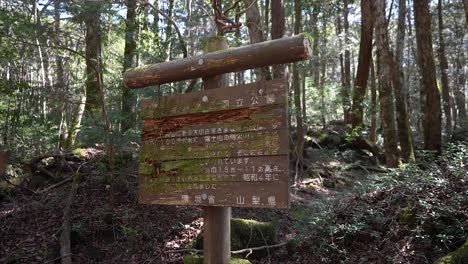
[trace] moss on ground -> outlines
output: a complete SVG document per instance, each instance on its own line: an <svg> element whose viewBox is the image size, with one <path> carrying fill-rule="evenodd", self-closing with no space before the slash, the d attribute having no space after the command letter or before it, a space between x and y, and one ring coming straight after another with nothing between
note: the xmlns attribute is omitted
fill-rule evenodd
<svg viewBox="0 0 468 264"><path fill-rule="evenodd" d="M439 259L434 263L438 264L464 264L468 263L468 241L466 241L461 247L445 256Z"/></svg>
<svg viewBox="0 0 468 264"><path fill-rule="evenodd" d="M184 258L184 264L203 264L203 256L201 255L185 255ZM251 264L251 262L249 260L237 258L231 258L228 263L229 264Z"/></svg>

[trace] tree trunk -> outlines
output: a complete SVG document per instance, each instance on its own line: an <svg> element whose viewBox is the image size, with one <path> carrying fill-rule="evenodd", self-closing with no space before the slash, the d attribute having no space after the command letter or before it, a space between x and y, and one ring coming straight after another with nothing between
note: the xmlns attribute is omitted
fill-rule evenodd
<svg viewBox="0 0 468 264"><path fill-rule="evenodd" d="M457 120L457 126L461 127L461 123L466 122L467 117L466 110L466 102L465 89L466 77L464 67L464 60L465 60L463 51L461 52L457 55L456 62L457 87L456 96L456 104L458 109Z"/></svg>
<svg viewBox="0 0 468 264"><path fill-rule="evenodd" d="M397 26L396 53L394 62L393 79L393 86L395 94L396 118L397 119L398 135L403 160L407 162L414 162L415 160L412 138L411 128L409 122L409 116L407 108L406 87L404 87L403 55L405 34L406 3L406 0L399 0L398 27Z"/></svg>
<svg viewBox="0 0 468 264"><path fill-rule="evenodd" d="M61 102L60 103L59 110L61 115L61 119L59 127L59 131L57 147L58 152L62 147L66 145L67 137L67 124L66 113L68 108L68 104L66 100ZM65 78L63 61L62 57L58 51L55 56L56 70L56 78L55 89L57 93L62 95L66 95L65 86ZM59 37L60 33L60 5L61 1L54 1L54 30L57 36L54 41L55 46L60 46L61 42Z"/></svg>
<svg viewBox="0 0 468 264"><path fill-rule="evenodd" d="M468 0L462 0L464 9L465 19L465 25L468 25Z"/></svg>
<svg viewBox="0 0 468 264"><path fill-rule="evenodd" d="M349 23L348 19L349 11L349 7L348 0L344 0L343 16L344 36L345 51L344 54L344 83L343 92L345 113L344 114L345 124L351 124L351 117L350 113L352 105L351 104L351 99L350 95L351 87L351 57L349 48L350 44L349 37Z"/></svg>
<svg viewBox="0 0 468 264"><path fill-rule="evenodd" d="M164 51L164 61L170 61L171 59L171 44L172 30L172 26L170 22L168 21L166 21L166 25L167 23L165 30L166 36L165 34ZM173 17L174 0L168 0L169 2L167 14L169 17Z"/></svg>
<svg viewBox="0 0 468 264"><path fill-rule="evenodd" d="M371 62L371 85L371 100L370 115L371 119L370 130L370 140L374 143L376 143L377 139L377 106L377 99L375 69L373 61L372 59Z"/></svg>
<svg viewBox="0 0 468 264"><path fill-rule="evenodd" d="M136 1L127 1L127 10L125 38L124 57L123 68L123 72L130 68L136 67L136 53L137 43L136 39L137 29L138 26L136 22ZM125 132L129 129L134 126L136 121L135 112L136 98L134 92L132 92L130 88L123 86L122 95L122 117L123 117L121 125L122 132Z"/></svg>
<svg viewBox="0 0 468 264"><path fill-rule="evenodd" d="M318 86L320 94L320 99L321 117L322 127L325 128L326 126L326 115L327 111L326 106L325 85L326 79L326 72L328 59L326 55L327 43L327 35L323 33L323 39L321 47L320 72L319 74L317 71L317 75L320 75L320 82ZM325 23L324 22L323 28L323 32L326 32L327 28L326 29L327 24ZM318 64L314 67L318 68L319 64Z"/></svg>
<svg viewBox="0 0 468 264"><path fill-rule="evenodd" d="M262 42L265 40L263 29L263 25L261 20L260 13L258 7L257 0L244 0L245 5L250 7L246 12L246 23L248 28L250 40L251 44ZM266 66L261 68L255 69L256 79L259 80L271 79L268 66Z"/></svg>
<svg viewBox="0 0 468 264"><path fill-rule="evenodd" d="M429 0L414 0L414 10L416 33L419 67L421 68L423 89L426 100L425 105L425 112L424 137L425 149L440 152L441 150L441 113L440 94L437 86L435 64L433 56L431 24L431 17L429 7Z"/></svg>
<svg viewBox="0 0 468 264"><path fill-rule="evenodd" d="M283 0L271 0L271 24L272 22L271 31L271 39L278 39L283 37L285 30L285 18ZM286 78L287 74L287 69L286 65L282 64L283 65L275 65L271 68L273 68L273 79L281 79Z"/></svg>
<svg viewBox="0 0 468 264"><path fill-rule="evenodd" d="M100 20L102 3L99 1L94 1L88 3L83 15L85 18L86 33L85 38L86 49L85 53L86 69L86 103L85 112L90 113L99 111L100 107L100 101L99 97L98 84L101 72L101 33Z"/></svg>
<svg viewBox="0 0 468 264"><path fill-rule="evenodd" d="M448 79L448 64L445 52L445 46L443 32L444 27L443 25L442 2L442 0L438 0L438 23L439 45L438 54L439 60L439 64L441 75L441 80L443 104L444 112L446 119L446 132L449 136L452 132L452 123L451 104L450 93Z"/></svg>
<svg viewBox="0 0 468 264"><path fill-rule="evenodd" d="M270 0L265 0L264 20L264 26L265 24L264 31L264 36L265 36L264 40L266 40L268 35L269 35L269 30L270 20L269 16L270 12Z"/></svg>
<svg viewBox="0 0 468 264"><path fill-rule="evenodd" d="M351 119L353 128L357 127L363 124L363 102L366 94L366 90L369 74L369 68L372 55L372 46L374 22L373 9L374 9L372 0L361 0L361 39L359 49L359 59L354 92L352 97L353 99L351 115Z"/></svg>
<svg viewBox="0 0 468 264"><path fill-rule="evenodd" d="M313 37L312 51L313 55L312 60L312 73L313 85L314 89L319 89L320 71L319 67L316 67L320 64L319 53L319 38L320 36L318 26L319 5L315 3L313 6L312 17L311 17L312 39Z"/></svg>
<svg viewBox="0 0 468 264"><path fill-rule="evenodd" d="M395 110L393 101L392 88L391 61L390 63L391 55L388 40L388 33L385 12L386 0L376 0L376 39L377 49L378 69L379 93L384 139L384 147L387 167L399 167L399 161L397 143L397 132L395 122Z"/></svg>
<svg viewBox="0 0 468 264"><path fill-rule="evenodd" d="M304 132L302 115L301 110L301 103L300 99L301 95L298 64L297 62L292 65L293 77L294 103L295 107L296 131L296 138L297 136L296 147L297 161L296 172L294 182L296 183L302 175L303 159ZM301 4L300 0L295 0L294 3L295 20L294 27L294 33L299 35L301 28Z"/></svg>
<svg viewBox="0 0 468 264"><path fill-rule="evenodd" d="M83 94L80 99L80 101L76 109L76 113L73 116L73 117L68 134L65 146L68 149L74 146L78 132L80 131L81 125L82 120L86 105L86 96L87 95Z"/></svg>

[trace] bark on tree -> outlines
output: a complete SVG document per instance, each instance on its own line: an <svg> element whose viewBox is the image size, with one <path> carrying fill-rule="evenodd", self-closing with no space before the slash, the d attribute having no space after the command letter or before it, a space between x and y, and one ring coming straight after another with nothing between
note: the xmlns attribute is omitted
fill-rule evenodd
<svg viewBox="0 0 468 264"><path fill-rule="evenodd" d="M414 162L415 160L412 138L411 128L409 122L409 114L407 108L406 88L404 84L403 55L405 35L406 2L406 0L399 0L398 24L397 29L397 35L395 53L393 76L393 85L395 96L396 115L398 131L398 136L403 160L406 162Z"/></svg>
<svg viewBox="0 0 468 264"><path fill-rule="evenodd" d="M137 6L135 1L127 1L127 15L125 23L126 24L125 37L124 57L123 68L123 72L130 68L136 67L137 51L136 53L137 44L136 37L138 27L136 19L137 16L136 11ZM135 125L136 119L135 111L136 99L134 92L132 92L130 88L123 86L121 103L122 105L122 115L123 117L121 125L122 132L126 132L126 131Z"/></svg>
<svg viewBox="0 0 468 264"><path fill-rule="evenodd" d="M424 137L425 149L440 152L441 150L441 111L440 94L437 86L435 64L433 56L432 42L431 19L429 4L429 0L414 0L414 10L416 33L417 46L419 66L423 77L422 80L424 94L426 98L425 107L425 112Z"/></svg>
<svg viewBox="0 0 468 264"><path fill-rule="evenodd" d="M370 115L371 119L370 130L370 140L374 143L376 143L377 139L377 111L378 107L377 102L377 91L376 84L375 69L373 60L371 60L371 77L370 75L371 81L370 87L371 89L371 100Z"/></svg>
<svg viewBox="0 0 468 264"><path fill-rule="evenodd" d="M318 23L319 5L315 3L313 6L313 8L311 20L312 36L313 40L312 49L313 54L311 67L312 67L313 88L318 89L319 85L320 75L320 71L319 67L316 67L320 64L319 53L319 38L320 36L318 27Z"/></svg>
<svg viewBox="0 0 468 264"><path fill-rule="evenodd" d="M457 84L456 99L456 103L458 111L457 118L457 127L460 127L462 122L465 122L467 118L466 109L466 99L465 92L466 76L464 68L464 63L465 59L464 54L463 52L460 52L457 57L456 60L456 66Z"/></svg>
<svg viewBox="0 0 468 264"><path fill-rule="evenodd" d="M285 27L285 18L283 0L271 0L271 39L278 39L284 37ZM287 69L286 65L275 65L272 67L273 71L273 79L279 79L286 78L287 74Z"/></svg>
<svg viewBox="0 0 468 264"><path fill-rule="evenodd" d="M344 0L343 15L344 39L344 46L345 44L344 51L345 49L344 56L344 79L343 96L344 110L345 108L344 118L345 124L351 124L351 117L350 112L352 107L350 94L351 90L351 58L349 46L350 46L349 33L349 4L348 0Z"/></svg>
<svg viewBox="0 0 468 264"><path fill-rule="evenodd" d="M395 121L395 110L393 100L392 90L391 57L388 39L388 32L385 13L386 1L384 0L376 0L376 43L377 49L378 69L379 91L379 95L383 128L384 144L386 163L388 167L399 167L399 158L397 144L397 133Z"/></svg>
<svg viewBox="0 0 468 264"><path fill-rule="evenodd" d="M101 1L93 1L88 3L85 9L82 10L86 29L85 40L86 49L85 53L86 69L86 101L85 112L88 113L99 111L100 107L100 103L98 87L98 83L101 76L101 32L100 20L102 4Z"/></svg>
<svg viewBox="0 0 468 264"><path fill-rule="evenodd" d="M465 17L465 25L468 25L468 0L462 0L464 9Z"/></svg>
<svg viewBox="0 0 468 264"><path fill-rule="evenodd" d="M292 65L293 77L294 102L295 108L296 130L296 135L297 139L296 144L297 165L296 167L295 182L297 182L302 175L303 159L304 133L303 123L300 97L301 99L301 89L300 85L298 64L297 62ZM301 28L301 4L300 0L295 0L294 3L295 20L294 27L294 33L299 35Z"/></svg>
<svg viewBox="0 0 468 264"><path fill-rule="evenodd" d="M265 0L264 18L264 23L265 27L264 28L264 36L265 36L264 40L266 40L270 30L269 28L270 22L270 16L269 18L270 10L270 0Z"/></svg>
<svg viewBox="0 0 468 264"><path fill-rule="evenodd" d="M55 90L60 94L65 95L67 91L65 91L65 80L64 65L62 57L59 52L55 55L56 71L56 77ZM61 121L59 127L59 138L57 148L56 150L58 151L66 145L67 137L67 127L66 111L68 107L67 101L62 101L60 107ZM61 1L54 1L54 30L57 36L60 36L60 5ZM61 46L60 38L56 37L54 41L54 46Z"/></svg>
<svg viewBox="0 0 468 264"><path fill-rule="evenodd" d="M363 124L363 103L366 93L366 88L369 76L369 68L372 55L372 46L374 23L373 8L374 10L373 1L371 0L361 0L361 37L359 51L358 67L355 82L355 86L352 98L352 104L351 119L353 128L357 127Z"/></svg>
<svg viewBox="0 0 468 264"><path fill-rule="evenodd" d="M262 42L265 40L263 29L263 26L258 6L257 0L244 0L245 5L249 7L246 12L246 24L249 32L250 42L252 44ZM268 66L256 69L255 68L256 79L259 80L271 79L269 68Z"/></svg>
<svg viewBox="0 0 468 264"><path fill-rule="evenodd" d="M165 30L166 34L165 36L164 49L164 61L170 61L171 59L171 43L172 31L172 27L171 23L167 21L166 23L167 23ZM174 0L167 0L169 1L167 14L170 18L171 17L173 16Z"/></svg>
<svg viewBox="0 0 468 264"><path fill-rule="evenodd" d="M325 128L326 124L326 115L327 111L326 106L325 85L326 79L327 63L328 59L326 54L327 42L327 38L326 34L323 34L323 40L322 42L320 54L321 54L320 73L317 73L317 75L320 75L319 89L320 95L320 99L321 117L322 127ZM328 24L324 23L323 28L323 32L327 32L327 25ZM318 64L314 67L319 68Z"/></svg>
<svg viewBox="0 0 468 264"><path fill-rule="evenodd" d="M444 28L443 22L442 5L442 0L438 0L438 25L439 45L438 54L439 60L439 64L441 75L441 85L442 91L443 107L446 120L446 132L449 136L452 132L452 118L451 105L450 90L448 80L448 65L447 58L445 52L445 44L443 32Z"/></svg>

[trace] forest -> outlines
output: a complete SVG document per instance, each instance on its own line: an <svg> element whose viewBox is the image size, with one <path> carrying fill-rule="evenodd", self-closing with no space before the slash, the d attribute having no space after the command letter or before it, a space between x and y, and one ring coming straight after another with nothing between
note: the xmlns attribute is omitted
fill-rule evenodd
<svg viewBox="0 0 468 264"><path fill-rule="evenodd" d="M468 264L468 119L467 115L468 37L468 0L182 0L0 0L0 263L182 263L187 264L210 263L373 263ZM158 135L161 122L194 118L193 127L211 127L200 118L212 115L189 101L193 96L207 94L223 99L256 89L261 98L266 88L265 105L238 109L211 107L223 115L217 124L231 127L230 132L247 139L226 145L228 149L251 148L257 151L248 157L261 163L258 168L284 168L285 203L270 195L265 207L257 206L272 189L235 186L255 186L258 174L249 174L247 181L231 183L233 193L254 189L260 196L252 196L251 207L237 200L237 206L196 206L142 201L148 175L187 173L202 182L212 170L201 171L212 157L196 156L207 163L176 162L192 150L161 146L157 151L148 150L148 137ZM216 231L209 210L226 212L223 232ZM259 124L277 129L269 134L256 134ZM276 181L276 174L264 174L267 187ZM303 48L300 59L291 46L295 43ZM178 195L186 182L171 184ZM169 115L157 107L171 107L176 112ZM220 261L208 254L225 255L228 259ZM204 193L203 200L210 203L215 197ZM235 132L236 124L242 124L242 133ZM174 143L182 137L174 131ZM162 191L156 183L151 191ZM278 129L285 132L275 140ZM274 101L284 97L284 105ZM228 244L223 254L217 250Z"/></svg>

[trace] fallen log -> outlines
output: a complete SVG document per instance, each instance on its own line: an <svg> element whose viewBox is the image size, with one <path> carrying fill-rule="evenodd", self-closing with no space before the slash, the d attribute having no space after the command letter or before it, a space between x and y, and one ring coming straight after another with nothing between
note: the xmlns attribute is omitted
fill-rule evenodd
<svg viewBox="0 0 468 264"><path fill-rule="evenodd" d="M123 81L126 86L133 89L172 82L214 76L226 73L239 71L272 65L283 64L307 59L311 56L311 52L308 39L305 34L300 34L293 37L287 38L283 38L225 50L177 60L161 63L143 66L127 70L123 75Z"/></svg>

